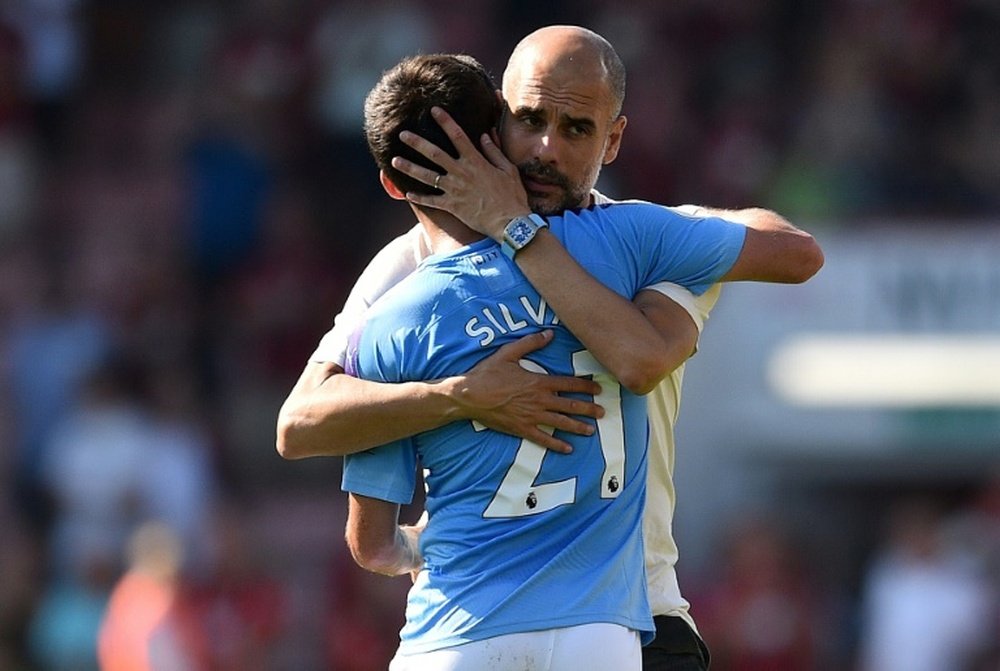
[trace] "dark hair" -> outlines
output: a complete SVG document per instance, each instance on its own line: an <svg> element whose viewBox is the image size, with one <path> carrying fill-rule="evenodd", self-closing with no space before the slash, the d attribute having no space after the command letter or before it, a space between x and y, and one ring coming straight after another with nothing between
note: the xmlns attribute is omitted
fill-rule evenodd
<svg viewBox="0 0 1000 671"><path fill-rule="evenodd" d="M441 168L401 142L399 135L404 129L414 132L456 157L458 152L429 112L434 105L446 110L474 142L497 125L501 109L494 83L485 69L478 61L468 55L432 54L409 57L384 73L377 85L369 92L365 102L365 133L369 148L379 168L385 172L396 186L405 192L436 193L440 192L399 172L390 163L393 156L400 156L425 167L444 172Z"/></svg>

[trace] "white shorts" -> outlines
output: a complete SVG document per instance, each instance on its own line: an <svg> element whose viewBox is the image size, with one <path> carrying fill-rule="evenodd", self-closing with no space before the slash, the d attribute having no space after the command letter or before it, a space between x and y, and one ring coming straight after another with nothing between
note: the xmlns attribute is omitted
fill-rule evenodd
<svg viewBox="0 0 1000 671"><path fill-rule="evenodd" d="M594 623L570 627L503 635L425 653L406 655L397 654L389 665L389 671L586 671L591 669L621 671L641 671L641 648L639 634L635 631L620 625L605 623Z"/></svg>

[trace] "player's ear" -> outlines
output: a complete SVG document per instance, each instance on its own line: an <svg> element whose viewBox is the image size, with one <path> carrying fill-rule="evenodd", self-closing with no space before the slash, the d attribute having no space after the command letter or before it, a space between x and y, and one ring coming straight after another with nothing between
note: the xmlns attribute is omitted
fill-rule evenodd
<svg viewBox="0 0 1000 671"><path fill-rule="evenodd" d="M624 115L620 115L613 123L609 135L602 162L606 165L611 163L616 159L620 146L624 130L627 124L627 119Z"/></svg>
<svg viewBox="0 0 1000 671"><path fill-rule="evenodd" d="M391 179L384 170L380 170L379 176L383 188L390 197L397 200L406 200L405 193L400 190L392 181Z"/></svg>

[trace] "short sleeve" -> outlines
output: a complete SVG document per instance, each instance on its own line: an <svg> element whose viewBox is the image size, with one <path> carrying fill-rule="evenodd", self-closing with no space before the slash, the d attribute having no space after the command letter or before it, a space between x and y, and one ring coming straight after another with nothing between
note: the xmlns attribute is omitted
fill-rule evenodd
<svg viewBox="0 0 1000 671"><path fill-rule="evenodd" d="M404 505L409 504L412 500L416 483L416 450L412 439L407 438L362 452L345 456L341 487L344 491Z"/></svg>
<svg viewBox="0 0 1000 671"><path fill-rule="evenodd" d="M661 280L667 280L684 286L696 296L703 294L729 271L740 255L746 237L746 227L738 224L713 217L701 218L689 217L663 207L646 205L634 210L645 220L638 246L648 258L639 267L646 267L646 274L639 286L651 286ZM665 219L664 212L670 212Z"/></svg>
<svg viewBox="0 0 1000 671"><path fill-rule="evenodd" d="M704 324L715 305L721 292L721 284L712 285L706 292L697 296L682 286L669 282L661 282L644 288L655 291L669 298L682 307L689 314L696 325L699 333L703 330Z"/></svg>

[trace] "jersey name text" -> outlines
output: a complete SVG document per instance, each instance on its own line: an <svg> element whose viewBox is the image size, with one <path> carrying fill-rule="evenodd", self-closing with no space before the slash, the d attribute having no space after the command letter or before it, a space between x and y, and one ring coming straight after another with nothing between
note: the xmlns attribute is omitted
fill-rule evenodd
<svg viewBox="0 0 1000 671"><path fill-rule="evenodd" d="M530 326L556 326L560 320L548 307L544 299L539 296L537 306L532 304L530 297L521 295L513 310L507 304L499 302L492 306L484 307L479 314L474 315L465 323L465 333L470 337L478 340L479 347L488 347L497 336L522 330Z"/></svg>

